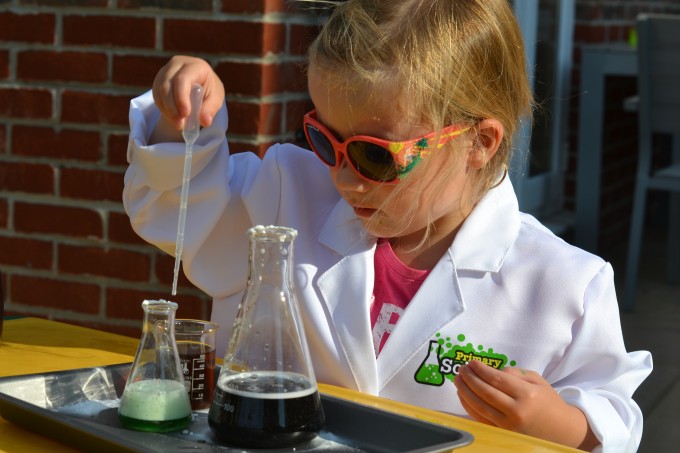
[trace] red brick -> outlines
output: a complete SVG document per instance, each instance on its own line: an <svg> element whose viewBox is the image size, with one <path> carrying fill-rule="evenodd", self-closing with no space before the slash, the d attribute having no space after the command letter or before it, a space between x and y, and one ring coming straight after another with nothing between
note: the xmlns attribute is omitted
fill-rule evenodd
<svg viewBox="0 0 680 453"><path fill-rule="evenodd" d="M94 45L99 46L104 45L120 47L143 48L153 48L155 44L155 33L156 21L152 18L148 18L121 16L70 15L63 18L63 40L65 45L82 45L89 46Z"/></svg>
<svg viewBox="0 0 680 453"><path fill-rule="evenodd" d="M114 55L113 60L112 79L113 83L123 85L151 87L157 73L167 62L169 58L163 57L140 56L122 55Z"/></svg>
<svg viewBox="0 0 680 453"><path fill-rule="evenodd" d="M266 143L261 143L253 147L253 151L261 158L263 158L266 153L276 142L264 142Z"/></svg>
<svg viewBox="0 0 680 453"><path fill-rule="evenodd" d="M46 90L32 89L26 89L0 88L0 117L31 118L50 118L52 115L52 96L50 92Z"/></svg>
<svg viewBox="0 0 680 453"><path fill-rule="evenodd" d="M128 134L111 134L108 138L107 162L111 165L115 165L127 167L128 164L127 159L127 154Z"/></svg>
<svg viewBox="0 0 680 453"><path fill-rule="evenodd" d="M293 131L302 130L303 124L303 118L306 113L313 109L313 105L309 99L305 101L288 101L286 104L286 131Z"/></svg>
<svg viewBox="0 0 680 453"><path fill-rule="evenodd" d="M216 65L214 69L216 73L222 81L228 93L233 94L237 94L258 96L262 95L262 82L263 74L262 65L255 63L224 62Z"/></svg>
<svg viewBox="0 0 680 453"><path fill-rule="evenodd" d="M6 199L0 199L0 228L7 228L8 226L8 203Z"/></svg>
<svg viewBox="0 0 680 453"><path fill-rule="evenodd" d="M30 233L45 233L76 237L101 239L103 235L103 224L101 216L98 212L87 208L27 203L16 201L14 205L14 227L16 231Z"/></svg>
<svg viewBox="0 0 680 453"><path fill-rule="evenodd" d="M7 149L7 144L6 140L7 136L6 131L6 127L4 124L0 124L0 155L5 154L5 153Z"/></svg>
<svg viewBox="0 0 680 453"><path fill-rule="evenodd" d="M108 64L106 55L102 53L73 52L69 51L61 52L34 50L19 52L17 59L17 78L23 80L76 81L90 83L100 83L107 81L108 71Z"/></svg>
<svg viewBox="0 0 680 453"><path fill-rule="evenodd" d="M307 83L306 74L303 67L300 64L290 63L278 65L263 65L263 72L264 76L263 85L263 93L265 95L282 92L307 92Z"/></svg>
<svg viewBox="0 0 680 453"><path fill-rule="evenodd" d="M258 147L252 143L236 141L236 140L229 139L229 153L234 154L244 152L252 152L257 154Z"/></svg>
<svg viewBox="0 0 680 453"><path fill-rule="evenodd" d="M263 29L263 35L262 52L263 54L272 53L280 53L285 50L286 36L286 26L282 24L265 23Z"/></svg>
<svg viewBox="0 0 680 453"><path fill-rule="evenodd" d="M149 244L135 233L130 224L129 217L124 213L114 212L110 212L109 215L108 228L109 240L116 243L135 244Z"/></svg>
<svg viewBox="0 0 680 453"><path fill-rule="evenodd" d="M581 3L577 5L575 15L577 21L583 21L588 22L600 19L603 17L603 7L600 5L590 5Z"/></svg>
<svg viewBox="0 0 680 453"><path fill-rule="evenodd" d="M17 14L10 12L2 12L0 15L0 41L21 41L25 42L51 44L55 42L55 16L51 14Z"/></svg>
<svg viewBox="0 0 680 453"><path fill-rule="evenodd" d="M176 315L176 319L200 319L209 320L212 306L212 300L205 296L205 299L200 298L195 296L178 294L177 296L171 296L172 300L178 303L179 306Z"/></svg>
<svg viewBox="0 0 680 453"><path fill-rule="evenodd" d="M158 281L163 284L172 285L174 278L174 266L175 258L165 253L159 252L156 259L156 266L155 271ZM186 277L181 266L178 278L178 287L193 287L193 285Z"/></svg>
<svg viewBox="0 0 680 453"><path fill-rule="evenodd" d="M62 273L100 276L114 278L122 280L141 282L149 280L150 272L150 257L146 254L113 248L85 247L60 244L58 250L58 271Z"/></svg>
<svg viewBox="0 0 680 453"><path fill-rule="evenodd" d="M189 1L185 0L118 0L117 4L117 8L138 9L176 10L203 11L212 11L212 0L193 0Z"/></svg>
<svg viewBox="0 0 680 453"><path fill-rule="evenodd" d="M97 8L106 7L108 4L108 0L20 0L20 4L29 4L34 5L63 7L67 8L72 7L92 7Z"/></svg>
<svg viewBox="0 0 680 453"><path fill-rule="evenodd" d="M320 29L316 26L296 25L291 25L290 32L290 41L289 52L294 55L306 55L309 47L312 42L318 34Z"/></svg>
<svg viewBox="0 0 680 453"><path fill-rule="evenodd" d="M283 51L285 44L285 26L280 24L266 24L254 22L238 22L167 19L165 23L163 42L163 48L168 51L181 52L193 52L223 54L242 54L263 56L267 53L279 53Z"/></svg>
<svg viewBox="0 0 680 453"><path fill-rule="evenodd" d="M282 104L262 104L231 102L229 105L230 121L229 128L230 132L247 135L260 134L274 135L281 133L281 118Z"/></svg>
<svg viewBox="0 0 680 453"><path fill-rule="evenodd" d="M100 291L97 285L68 281L56 280L45 278L17 275L11 276L11 300L15 304L44 307L49 307L50 309L65 310L90 314L99 314L99 305Z"/></svg>
<svg viewBox="0 0 680 453"><path fill-rule="evenodd" d="M44 241L33 239L14 237L0 236L0 263L10 266L18 266L36 269L51 269L53 260L52 243L48 241Z"/></svg>
<svg viewBox="0 0 680 453"><path fill-rule="evenodd" d="M5 50L0 50L0 79L7 79L9 76L9 52Z"/></svg>
<svg viewBox="0 0 680 453"><path fill-rule="evenodd" d="M607 40L609 42L626 42L627 36L627 27L621 26L610 25L606 30Z"/></svg>
<svg viewBox="0 0 680 453"><path fill-rule="evenodd" d="M54 191L54 170L50 165L44 164L33 164L17 162L0 162L0 190L5 191L11 191L33 193L52 194Z"/></svg>
<svg viewBox="0 0 680 453"><path fill-rule="evenodd" d="M574 26L574 42L581 43L600 43L605 41L605 26L579 25Z"/></svg>
<svg viewBox="0 0 680 453"><path fill-rule="evenodd" d="M231 140L229 143L229 147L230 153L234 154L244 152L251 152L262 158L266 152L274 143L269 143L255 144L248 142L242 142Z"/></svg>
<svg viewBox="0 0 680 453"><path fill-rule="evenodd" d="M207 319L208 314L206 308L208 300L196 296L179 294L175 296L171 296L169 287L167 292L154 292L146 290L139 290L116 288L109 288L106 293L106 315L108 318L139 319L143 319L143 310L140 306L144 300L158 300L162 299L176 302L179 306L176 314L176 318L193 319Z"/></svg>
<svg viewBox="0 0 680 453"><path fill-rule="evenodd" d="M17 155L36 157L44 157L68 160L72 159L76 160L93 162L101 160L100 136L98 132L67 129L55 130L51 128L16 125L13 129L12 140L12 154Z"/></svg>
<svg viewBox="0 0 680 453"><path fill-rule="evenodd" d="M131 96L85 92L65 91L62 95L61 116L61 120L65 122L69 122L99 124L128 125L128 114Z"/></svg>
<svg viewBox="0 0 680 453"><path fill-rule="evenodd" d="M290 11L294 10L290 3L285 0L228 0L222 2L222 10L223 12L244 14L282 12Z"/></svg>
<svg viewBox="0 0 680 453"><path fill-rule="evenodd" d="M60 188L61 196L68 198L96 200L104 200L120 202L122 199L123 183L124 175L120 172L113 172L104 170L76 168L65 168L61 169Z"/></svg>
<svg viewBox="0 0 680 453"><path fill-rule="evenodd" d="M276 135L282 133L282 117L283 105L279 103L262 103L260 106L257 127L259 134L272 135Z"/></svg>
<svg viewBox="0 0 680 453"><path fill-rule="evenodd" d="M285 92L306 92L306 80L299 66L292 64L270 64L223 62L215 66L215 71L222 81L230 94L239 94L257 96L263 96Z"/></svg>

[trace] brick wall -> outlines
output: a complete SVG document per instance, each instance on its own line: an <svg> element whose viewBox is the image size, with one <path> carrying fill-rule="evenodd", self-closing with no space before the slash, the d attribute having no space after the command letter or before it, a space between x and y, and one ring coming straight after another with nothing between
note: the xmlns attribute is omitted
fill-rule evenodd
<svg viewBox="0 0 680 453"><path fill-rule="evenodd" d="M629 77L608 77L605 86L605 113L603 135L601 205L599 239L600 253L606 256L622 243L627 243L630 223L637 160L637 114L623 111L623 99L637 93L636 79ZM570 109L569 158L568 172L566 176L565 197L567 209L574 210L578 118L580 91L581 49L583 45L607 43L627 43L630 32L634 27L637 15L642 12L680 14L680 0L576 0L574 39L574 61L572 79L572 95Z"/></svg>
<svg viewBox="0 0 680 453"><path fill-rule="evenodd" d="M191 54L207 59L226 84L231 115L228 135L234 151L252 150L261 154L271 143L295 140L308 101L302 65L307 44L317 29L317 18L277 0L0 0L0 263L8 313L50 318L135 336L139 334L143 298L165 298L180 302L178 317L209 318L210 299L181 278L178 297L170 297L174 259L141 241L131 230L121 202L128 128L127 118L130 99L148 90L158 69L174 54Z"/></svg>
<svg viewBox="0 0 680 453"><path fill-rule="evenodd" d="M317 19L278 0L0 0L0 264L9 313L45 317L138 336L141 315L140 302L145 298L169 298L174 259L143 243L131 230L121 204L127 133L128 100L149 88L155 74L171 55L182 53L200 56L210 61L226 85L231 114L229 136L232 150L263 152L272 142L297 140L301 115L308 103L301 66L306 45L317 30ZM626 238L635 163L635 116L621 111L622 99L635 92L635 82L624 78L607 83L607 118L612 125L605 132L605 154L601 243L606 246ZM636 15L644 11L680 13L679 0L576 0L576 12L569 169L566 188L567 207L573 207L580 59L582 44L626 41ZM186 281L180 279L179 317L209 317L210 300Z"/></svg>

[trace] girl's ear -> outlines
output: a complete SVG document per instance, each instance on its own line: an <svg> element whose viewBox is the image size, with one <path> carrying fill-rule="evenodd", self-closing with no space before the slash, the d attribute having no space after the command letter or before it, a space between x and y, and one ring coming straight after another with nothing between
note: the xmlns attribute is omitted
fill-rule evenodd
<svg viewBox="0 0 680 453"><path fill-rule="evenodd" d="M480 121L475 127L477 135L476 139L468 155L468 168L481 169L487 164L495 154L501 143L504 133L503 125L498 120L491 118Z"/></svg>

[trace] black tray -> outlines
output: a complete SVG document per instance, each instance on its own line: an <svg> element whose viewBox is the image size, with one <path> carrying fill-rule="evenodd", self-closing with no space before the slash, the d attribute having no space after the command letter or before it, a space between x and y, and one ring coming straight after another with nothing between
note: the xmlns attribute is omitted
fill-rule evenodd
<svg viewBox="0 0 680 453"><path fill-rule="evenodd" d="M118 418L117 410L131 364L92 368L50 373L0 378L0 415L8 420L77 448L99 452L244 452L242 448L229 447L215 438L207 423L207 410L194 412L192 422L185 430L163 434L139 432L123 428ZM407 452L412 453L448 451L470 444L474 437L469 433L381 410L322 394L321 399L326 418L326 426L314 440L295 446L295 452ZM292 448L275 450L256 450L273 452L292 451Z"/></svg>

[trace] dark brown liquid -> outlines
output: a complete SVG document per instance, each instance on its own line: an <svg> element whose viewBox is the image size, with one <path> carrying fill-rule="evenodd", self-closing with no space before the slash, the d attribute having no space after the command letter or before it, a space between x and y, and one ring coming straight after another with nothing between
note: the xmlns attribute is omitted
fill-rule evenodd
<svg viewBox="0 0 680 453"><path fill-rule="evenodd" d="M263 379L254 374L252 387L260 387L253 392L246 390L241 386L236 390L218 385L208 417L209 426L219 439L230 445L257 448L277 448L290 446L313 439L324 424L324 416L318 391L308 386L300 391L292 391L291 398L285 393L271 393L270 382L260 383ZM283 374L276 377L265 376L264 380L283 382L288 389L295 386Z"/></svg>
<svg viewBox="0 0 680 453"><path fill-rule="evenodd" d="M185 383L190 383L189 397L191 404L192 410L197 410L209 408L213 397L214 389L215 349L206 344L193 342L185 342L179 341L177 344L181 367L184 375Z"/></svg>

